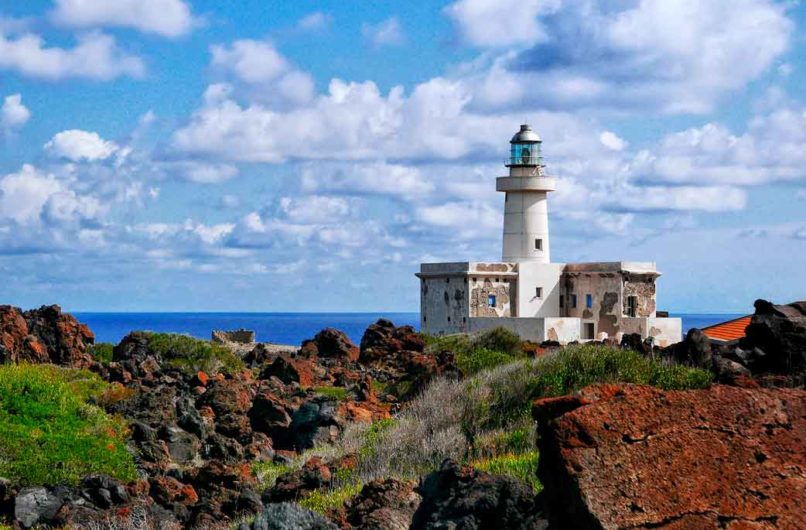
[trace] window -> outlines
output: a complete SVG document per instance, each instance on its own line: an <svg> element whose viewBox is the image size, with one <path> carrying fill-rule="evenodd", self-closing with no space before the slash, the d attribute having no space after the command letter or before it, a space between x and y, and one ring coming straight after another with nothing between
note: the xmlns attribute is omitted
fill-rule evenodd
<svg viewBox="0 0 806 530"><path fill-rule="evenodd" d="M571 297L571 307L573 308L577 308L577 296L576 294L572 294Z"/></svg>
<svg viewBox="0 0 806 530"><path fill-rule="evenodd" d="M591 294L587 294L586 297L586 308L591 309L593 305L593 299Z"/></svg>
<svg viewBox="0 0 806 530"><path fill-rule="evenodd" d="M537 250L541 250L541 252L543 248L542 239L535 239L535 249Z"/></svg>
<svg viewBox="0 0 806 530"><path fill-rule="evenodd" d="M593 323L584 323L583 328L583 340L593 340L595 333L595 327Z"/></svg>
<svg viewBox="0 0 806 530"><path fill-rule="evenodd" d="M423 316L423 322L426 322L427 321L427 317L425 316Z"/></svg>
<svg viewBox="0 0 806 530"><path fill-rule="evenodd" d="M562 309L564 306L564 296L562 295L560 295L559 301L559 305Z"/></svg>
<svg viewBox="0 0 806 530"><path fill-rule="evenodd" d="M627 296L627 317L636 317L637 313L637 296Z"/></svg>
<svg viewBox="0 0 806 530"><path fill-rule="evenodd" d="M488 306L491 307L496 307L496 296L494 295L488 295Z"/></svg>
<svg viewBox="0 0 806 530"><path fill-rule="evenodd" d="M543 298L543 288L541 287L536 287L536 298L541 299Z"/></svg>

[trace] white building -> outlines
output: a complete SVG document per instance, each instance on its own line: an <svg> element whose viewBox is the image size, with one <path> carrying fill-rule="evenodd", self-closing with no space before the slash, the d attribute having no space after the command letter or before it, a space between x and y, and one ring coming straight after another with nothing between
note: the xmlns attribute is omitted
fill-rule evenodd
<svg viewBox="0 0 806 530"><path fill-rule="evenodd" d="M421 330L434 335L477 331L502 326L512 329L525 339L539 342L552 340L564 343L613 337L619 339L626 333L638 333L644 338L653 337L656 345L664 346L681 341L682 325L680 318L657 317L656 309L656 280L660 275L652 262L612 262L567 264L551 262L548 216L548 194L556 188L556 179L545 175L541 154L541 139L527 124L511 139L509 175L497 179L497 191L505 192L502 262L424 263L417 275L421 281Z"/></svg>

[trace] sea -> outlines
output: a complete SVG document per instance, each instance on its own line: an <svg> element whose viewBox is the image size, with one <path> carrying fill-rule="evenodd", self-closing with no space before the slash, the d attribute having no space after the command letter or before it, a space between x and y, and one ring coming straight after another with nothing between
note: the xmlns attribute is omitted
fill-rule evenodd
<svg viewBox="0 0 806 530"><path fill-rule="evenodd" d="M232 330L242 328L256 331L257 341L299 346L303 340L311 338L322 329L331 327L344 331L355 343L359 343L365 329L380 318L387 318L399 326L407 324L419 329L419 313L224 313L130 313L78 312L73 314L80 321L88 325L96 336L96 342L118 343L125 335L134 330L141 330L187 334L198 338L209 339L213 329ZM700 328L742 316L741 314L727 314L670 314L682 318L684 332L693 327Z"/></svg>

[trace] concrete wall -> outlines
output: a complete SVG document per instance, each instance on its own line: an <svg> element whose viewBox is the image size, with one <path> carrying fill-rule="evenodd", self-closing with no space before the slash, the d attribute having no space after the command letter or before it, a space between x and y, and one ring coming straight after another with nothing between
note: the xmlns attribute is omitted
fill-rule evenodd
<svg viewBox="0 0 806 530"><path fill-rule="evenodd" d="M438 335L467 331L468 325L467 320L469 313L469 298L467 278L459 276L429 277L421 279L421 330L426 333Z"/></svg>
<svg viewBox="0 0 806 530"><path fill-rule="evenodd" d="M534 262L522 262L518 264L517 307L517 316L524 317L556 317L561 315L559 304L561 289L560 281L563 264L546 264ZM542 287L543 294L541 300L536 297L536 287Z"/></svg>
<svg viewBox="0 0 806 530"><path fill-rule="evenodd" d="M506 277L486 276L471 276L470 283L469 317L509 317L518 315L515 300L516 284L514 279L510 279ZM489 299L490 295L495 296L495 306L489 306Z"/></svg>
<svg viewBox="0 0 806 530"><path fill-rule="evenodd" d="M656 312L656 294L655 275L640 274L625 272L624 277L623 300L623 314L628 315L628 296L636 296L636 317L654 317Z"/></svg>
<svg viewBox="0 0 806 530"><path fill-rule="evenodd" d="M535 342L542 342L545 335L544 330L544 319L540 318L470 318L470 332L479 332L500 327L504 327L515 332L520 336L522 340L527 340Z"/></svg>

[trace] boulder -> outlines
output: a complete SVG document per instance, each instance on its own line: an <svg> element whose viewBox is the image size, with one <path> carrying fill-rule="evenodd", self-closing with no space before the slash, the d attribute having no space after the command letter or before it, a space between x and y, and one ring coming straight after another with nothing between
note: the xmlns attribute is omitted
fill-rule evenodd
<svg viewBox="0 0 806 530"><path fill-rule="evenodd" d="M384 479L370 482L363 487L359 494L346 502L344 509L344 520L349 526L366 530L407 530L411 524L413 516L421 501L420 495L414 491L415 486L414 482L391 479Z"/></svg>
<svg viewBox="0 0 806 530"><path fill-rule="evenodd" d="M280 433L276 433L275 445L282 449L289 449L299 451L312 448L317 444L334 442L340 432L340 419L338 415L338 405L336 401L325 397L316 397L301 405L291 416L291 423L287 431Z"/></svg>
<svg viewBox="0 0 806 530"><path fill-rule="evenodd" d="M353 361L358 359L359 355L359 348L354 344L350 340L345 333L333 328L326 328L316 334L313 339L304 341L301 348L304 353L311 356L315 355L323 358L329 358L344 359Z"/></svg>
<svg viewBox="0 0 806 530"><path fill-rule="evenodd" d="M806 301L797 302L787 305L777 305L758 299L755 303L755 313L739 345L742 350L749 351L756 349L761 350L765 355L757 360L753 366L748 366L755 373L765 372L788 375L806 373Z"/></svg>
<svg viewBox="0 0 806 530"><path fill-rule="evenodd" d="M287 473L277 478L275 484L264 492L262 498L264 502L279 502L300 500L308 495L313 491L330 485L332 478L331 470L320 457L314 456L307 460L301 469Z"/></svg>
<svg viewBox="0 0 806 530"><path fill-rule="evenodd" d="M511 530L529 530L546 528L546 522L542 517L535 495L530 486L511 477L491 475L477 471L470 467L463 467L447 459L438 470L426 476L416 490L423 498L413 517L410 530L432 530L454 528L481 529L504 528Z"/></svg>
<svg viewBox="0 0 806 530"><path fill-rule="evenodd" d="M309 365L309 361L298 359L292 359L286 355L280 355L270 364L263 369L260 374L260 379L269 379L274 376L286 384L296 383L305 386L310 386L313 382L313 378Z"/></svg>
<svg viewBox="0 0 806 530"><path fill-rule="evenodd" d="M21 489L15 498L14 515L17 522L24 528L31 528L37 525L45 525L54 521L59 510L65 502L63 498L43 487L30 487Z"/></svg>
<svg viewBox="0 0 806 530"><path fill-rule="evenodd" d="M806 391L786 389L749 389L718 385L702 390L664 391L651 387L628 385L594 385L573 396L536 400L532 411L538 422L540 456L539 477L544 486L545 507L552 524L560 528L590 529L613 528L806 528L806 480L802 471L806 466Z"/></svg>
<svg viewBox="0 0 806 530"><path fill-rule="evenodd" d="M687 333L683 341L669 346L662 351L663 355L669 357L677 363L692 366L706 368L711 368L712 362L712 353L711 346L706 336L700 329L692 328Z"/></svg>
<svg viewBox="0 0 806 530"><path fill-rule="evenodd" d="M0 307L0 362L50 363L69 367L84 368L92 366L95 362L88 350L94 342L94 336L87 326L78 322L73 316L62 312L59 306L54 305L24 312L15 307L4 305Z"/></svg>
<svg viewBox="0 0 806 530"><path fill-rule="evenodd" d="M283 402L273 394L267 391L264 391L257 395L253 402L252 407L249 412L249 416L253 430L270 435L278 429L287 429L291 423L291 419Z"/></svg>
<svg viewBox="0 0 806 530"><path fill-rule="evenodd" d="M293 503L268 504L263 511L251 523L243 522L238 526L238 530L338 530L337 526L315 512L305 509Z"/></svg>
<svg viewBox="0 0 806 530"><path fill-rule="evenodd" d="M412 326L397 327L390 321L386 319L380 319L375 323L370 325L363 334L360 344L360 355L359 360L363 363L370 362L397 352L405 350L419 352L424 352L425 344L421 337Z"/></svg>

